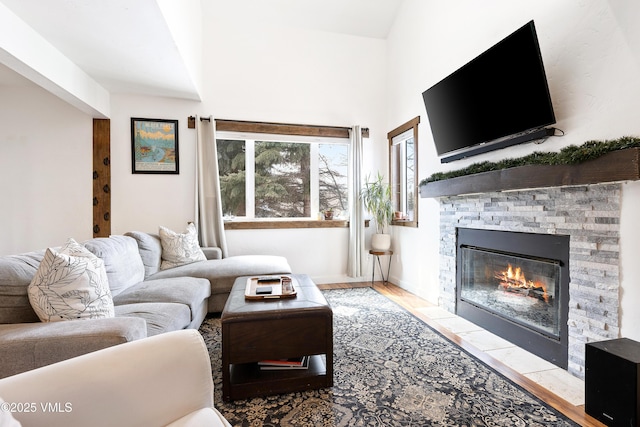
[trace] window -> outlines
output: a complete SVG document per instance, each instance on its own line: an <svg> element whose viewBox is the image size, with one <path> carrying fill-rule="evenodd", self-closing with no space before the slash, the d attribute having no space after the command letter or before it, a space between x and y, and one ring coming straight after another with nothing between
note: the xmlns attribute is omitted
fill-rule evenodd
<svg viewBox="0 0 640 427"><path fill-rule="evenodd" d="M258 134L218 131L217 142L223 213L226 217L257 218L292 218L317 219L319 213L332 207L335 218L348 219L347 178L348 152L348 139L282 135Z"/></svg>
<svg viewBox="0 0 640 427"><path fill-rule="evenodd" d="M217 151L222 202L224 215L229 216L237 216L242 217L246 216L246 194L245 181L246 173L245 150L245 141L240 140L222 139L217 139Z"/></svg>
<svg viewBox="0 0 640 427"><path fill-rule="evenodd" d="M418 222L417 218L418 196L417 174L418 166L417 159L418 137L417 127L420 121L419 116L388 133L388 137L390 149L390 182L392 190L392 197L395 213L392 225L399 225L417 227Z"/></svg>

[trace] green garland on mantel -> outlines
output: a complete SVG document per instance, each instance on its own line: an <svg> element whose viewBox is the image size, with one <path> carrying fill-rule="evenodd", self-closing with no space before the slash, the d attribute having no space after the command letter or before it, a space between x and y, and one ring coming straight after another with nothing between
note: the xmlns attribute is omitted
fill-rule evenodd
<svg viewBox="0 0 640 427"><path fill-rule="evenodd" d="M453 171L435 173L421 181L419 185L424 185L428 183L458 177L491 171L495 171L499 170L528 165L568 165L581 163L585 161L594 159L613 151L636 147L640 147L640 137L625 136L614 140L599 141L595 140L586 142L580 146L572 145L566 147L557 152L534 152L524 157L506 159L496 162L491 162L487 161L483 162L475 163L465 168Z"/></svg>

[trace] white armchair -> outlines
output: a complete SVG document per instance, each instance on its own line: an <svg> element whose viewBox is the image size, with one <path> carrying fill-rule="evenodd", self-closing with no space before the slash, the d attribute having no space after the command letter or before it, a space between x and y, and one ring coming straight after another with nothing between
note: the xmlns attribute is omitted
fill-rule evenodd
<svg viewBox="0 0 640 427"><path fill-rule="evenodd" d="M0 403L0 426L14 426L9 422L3 425L3 416L11 415L25 427L36 426L58 427L91 426L118 427L190 426L231 426L213 406L213 385L209 355L202 336L195 330L185 329L118 345L6 378L0 380L0 398L6 403Z"/></svg>

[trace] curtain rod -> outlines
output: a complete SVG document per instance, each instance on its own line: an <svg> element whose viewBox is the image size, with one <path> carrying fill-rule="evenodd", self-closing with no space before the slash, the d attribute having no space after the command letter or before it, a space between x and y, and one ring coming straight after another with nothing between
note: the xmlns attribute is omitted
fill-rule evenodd
<svg viewBox="0 0 640 427"><path fill-rule="evenodd" d="M187 118L188 128L191 129L195 129L196 117L197 116L190 116ZM211 116L207 117L200 117L200 121L211 121Z"/></svg>

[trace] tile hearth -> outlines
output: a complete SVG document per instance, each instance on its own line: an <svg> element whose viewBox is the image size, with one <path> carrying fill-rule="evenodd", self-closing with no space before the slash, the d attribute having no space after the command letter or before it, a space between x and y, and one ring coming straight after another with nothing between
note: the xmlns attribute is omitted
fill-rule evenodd
<svg viewBox="0 0 640 427"><path fill-rule="evenodd" d="M464 341L557 395L575 406L585 405L584 387L584 381L572 375L568 372L541 358L532 354L468 321L439 307L434 306L415 309L435 323L454 334Z"/></svg>

